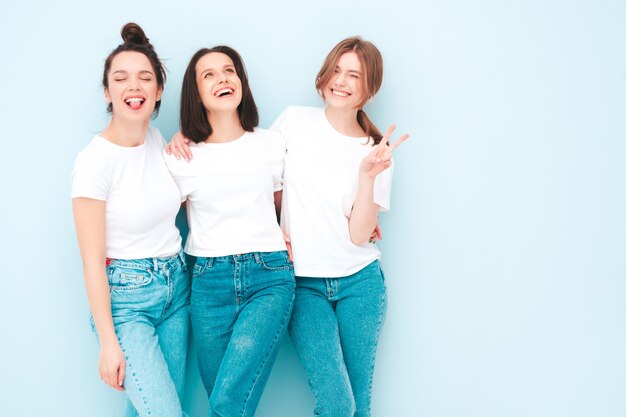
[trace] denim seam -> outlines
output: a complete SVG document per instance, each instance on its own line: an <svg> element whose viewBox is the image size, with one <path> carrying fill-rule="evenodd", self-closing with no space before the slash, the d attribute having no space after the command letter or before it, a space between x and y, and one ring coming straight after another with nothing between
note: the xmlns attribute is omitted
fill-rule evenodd
<svg viewBox="0 0 626 417"><path fill-rule="evenodd" d="M289 307L284 317L280 328L275 335L273 340L269 348L266 352L265 358L259 367L256 374L253 382L251 386L248 391L247 397L244 402L244 405L242 411L241 416L245 415L246 409L250 398L255 386L258 382L261 372L272 352L275 346L278 341L280 334L283 332L291 314L291 313L295 299L295 291L292 295L292 299Z"/></svg>
<svg viewBox="0 0 626 417"><path fill-rule="evenodd" d="M125 355L126 351L124 344L121 340L119 342L125 357L128 370L131 371L130 374L136 385L139 392L141 393L143 390L140 385L138 378L136 378L136 373L132 371L133 367L132 363L129 361L129 357ZM143 404L148 415L150 415L151 411L147 404L145 396L142 394L140 394ZM135 404L132 405L136 408L138 407ZM128 373L126 376L129 377Z"/></svg>
<svg viewBox="0 0 626 417"><path fill-rule="evenodd" d="M375 365L375 360L378 343L379 338L382 327L384 314L386 309L386 290L385 288L381 298L381 303L380 314L379 314L376 332L376 344L372 348L370 356L373 359L370 365L370 369L368 385L368 416L371 409L371 402L373 382L373 377Z"/></svg>

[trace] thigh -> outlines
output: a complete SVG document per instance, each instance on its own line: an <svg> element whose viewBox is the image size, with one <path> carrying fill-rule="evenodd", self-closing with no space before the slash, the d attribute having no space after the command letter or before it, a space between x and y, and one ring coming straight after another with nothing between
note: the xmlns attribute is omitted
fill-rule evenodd
<svg viewBox="0 0 626 417"><path fill-rule="evenodd" d="M175 385L180 398L183 397L186 362L190 328L189 303L190 289L186 266L183 262L178 261L167 270L171 289L172 297L164 312L164 319L156 327L156 331L159 338L159 343L170 372L171 377Z"/></svg>
<svg viewBox="0 0 626 417"><path fill-rule="evenodd" d="M126 321L115 326L117 335L126 360L126 374L124 382L124 388L129 399L140 416L175 416L182 415L179 397L169 372L168 365L161 349L155 329L149 321L137 319L132 321Z"/></svg>
<svg viewBox="0 0 626 417"><path fill-rule="evenodd" d="M297 282L295 303L289 326L289 332L295 348L306 372L310 387L316 399L316 415L330 415L333 408L351 409L352 393L340 343L338 323L333 306L326 296L326 287L324 279L310 278L298 278Z"/></svg>
<svg viewBox="0 0 626 417"><path fill-rule="evenodd" d="M185 372L190 328L190 321L189 312L187 307L182 307L170 315L161 323L156 328L159 344L168 367L171 378L175 386L180 399L182 400L184 393Z"/></svg>
<svg viewBox="0 0 626 417"><path fill-rule="evenodd" d="M357 411L355 416L362 417L369 416L371 393L375 359L379 335L386 306L386 293L382 273L378 261L376 261L352 276L341 279L341 298L336 307L336 311L343 355L353 391Z"/></svg>
<svg viewBox="0 0 626 417"><path fill-rule="evenodd" d="M241 305L228 346L225 353L216 379L216 383L210 399L210 409L218 415L230 415L253 416L271 371L281 341L285 333L293 305L295 284L292 269L269 271L258 265L251 264L248 271L246 299Z"/></svg>
<svg viewBox="0 0 626 417"><path fill-rule="evenodd" d="M233 268L231 263L213 263L210 258L198 258L193 272L190 311L193 334L196 346L199 370L208 395L212 392L216 376L230 339L237 314L237 307L233 284Z"/></svg>

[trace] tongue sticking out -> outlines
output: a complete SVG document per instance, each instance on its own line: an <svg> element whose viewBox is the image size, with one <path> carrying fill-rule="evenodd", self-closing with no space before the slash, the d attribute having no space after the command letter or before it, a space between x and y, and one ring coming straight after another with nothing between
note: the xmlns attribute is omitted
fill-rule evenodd
<svg viewBox="0 0 626 417"><path fill-rule="evenodd" d="M141 106L142 102L138 100L136 101L135 102L134 100L129 102L130 107L135 110L139 109Z"/></svg>

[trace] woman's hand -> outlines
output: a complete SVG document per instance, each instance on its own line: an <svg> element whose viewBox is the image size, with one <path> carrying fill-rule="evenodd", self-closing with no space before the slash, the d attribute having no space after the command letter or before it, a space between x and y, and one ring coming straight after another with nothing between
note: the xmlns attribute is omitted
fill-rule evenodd
<svg viewBox="0 0 626 417"><path fill-rule="evenodd" d="M374 243L379 240L382 240L382 231L378 223L377 223L369 239L370 244L371 243Z"/></svg>
<svg viewBox="0 0 626 417"><path fill-rule="evenodd" d="M126 364L123 352L117 340L109 344L101 347L99 359L99 370L101 379L108 385L119 391L124 391L123 383L124 383Z"/></svg>
<svg viewBox="0 0 626 417"><path fill-rule="evenodd" d="M193 157L189 147L190 140L184 137L179 130L172 138L169 144L165 148L165 150L168 155L172 155L179 159L182 157L185 161L189 162Z"/></svg>
<svg viewBox="0 0 626 417"><path fill-rule="evenodd" d="M288 254L289 259L292 263L293 262L292 249L292 247L290 239L288 235L284 232L283 233L283 238L285 242Z"/></svg>
<svg viewBox="0 0 626 417"><path fill-rule="evenodd" d="M389 144L389 139L396 126L392 125L388 129L379 143L373 147L372 151L361 161L360 168L360 175L372 179L391 166L392 151L396 148L410 136L408 134L404 134L397 140L393 144Z"/></svg>

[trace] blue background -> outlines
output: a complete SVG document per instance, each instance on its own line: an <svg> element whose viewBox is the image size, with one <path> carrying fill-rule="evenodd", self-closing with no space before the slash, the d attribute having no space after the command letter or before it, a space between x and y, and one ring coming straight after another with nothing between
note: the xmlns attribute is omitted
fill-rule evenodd
<svg viewBox="0 0 626 417"><path fill-rule="evenodd" d="M100 82L104 57L120 42L119 30L126 21L140 22L170 70L160 117L153 123L169 138L178 128L178 103L182 75L189 58L198 48L224 43L235 47L244 56L264 128L289 104L319 105L313 79L327 52L339 39L358 33L377 44L387 59L384 86L368 111L381 128L393 123L413 137L397 151L392 211L382 216L384 265L389 291L389 307L379 349L373 404L373 416L458 417L626 417L626 53L626 1L494 1L490 0L336 1L125 1L5 1L0 7L0 114L2 130L2 295L0 303L0 416L99 417L120 415L124 397L103 385L97 373L98 345L88 325L88 311L70 205L70 173L75 155L108 121ZM302 369L288 340L284 343L258 412L257 417L311 416L313 404ZM185 406L193 417L205 416L206 398L191 356Z"/></svg>

